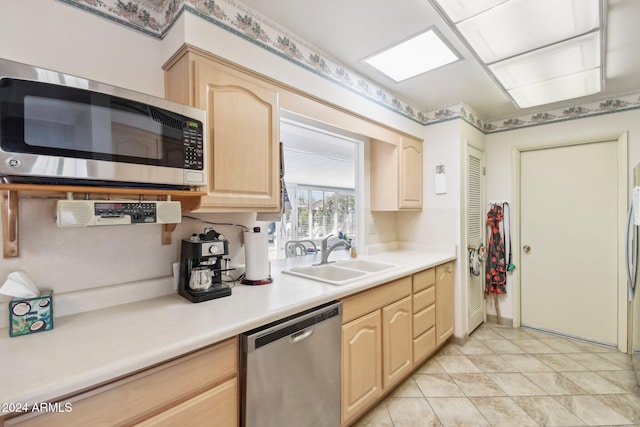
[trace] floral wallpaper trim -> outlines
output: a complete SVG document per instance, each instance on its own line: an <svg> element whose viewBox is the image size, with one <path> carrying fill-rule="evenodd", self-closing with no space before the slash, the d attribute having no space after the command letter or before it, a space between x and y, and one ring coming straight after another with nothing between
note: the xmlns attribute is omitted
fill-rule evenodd
<svg viewBox="0 0 640 427"><path fill-rule="evenodd" d="M485 122L463 104L426 112L391 94L371 82L352 72L337 61L288 31L243 5L231 0L57 0L160 39L164 37L177 19L185 10L243 38L311 72L366 98L370 101L425 126L460 118L486 134L599 115L640 108L640 94L631 94L579 105L515 117Z"/></svg>

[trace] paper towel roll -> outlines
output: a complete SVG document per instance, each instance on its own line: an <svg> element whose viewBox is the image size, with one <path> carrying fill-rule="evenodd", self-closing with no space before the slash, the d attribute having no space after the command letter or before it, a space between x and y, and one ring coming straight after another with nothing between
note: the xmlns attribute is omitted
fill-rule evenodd
<svg viewBox="0 0 640 427"><path fill-rule="evenodd" d="M245 276L246 280L253 281L261 281L269 279L270 273L270 264L268 256L268 236L266 233L256 232L244 232L245 254L245 261L246 267Z"/></svg>

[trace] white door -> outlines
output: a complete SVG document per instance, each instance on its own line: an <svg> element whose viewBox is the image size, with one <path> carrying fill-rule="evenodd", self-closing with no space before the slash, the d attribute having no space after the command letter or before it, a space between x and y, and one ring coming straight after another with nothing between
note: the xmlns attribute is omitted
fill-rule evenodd
<svg viewBox="0 0 640 427"><path fill-rule="evenodd" d="M520 152L520 283L521 322L523 326L528 326L602 343L614 345L618 342L618 232L619 228L618 155L618 141L606 141Z"/></svg>
<svg viewBox="0 0 640 427"><path fill-rule="evenodd" d="M467 243L471 249L478 248L483 241L483 232L485 228L486 219L484 213L483 180L484 158L484 153L468 145L467 159ZM480 263L480 275L473 274L468 268L467 293L467 300L468 332L470 333L484 321L484 299L483 295L484 279L484 263Z"/></svg>

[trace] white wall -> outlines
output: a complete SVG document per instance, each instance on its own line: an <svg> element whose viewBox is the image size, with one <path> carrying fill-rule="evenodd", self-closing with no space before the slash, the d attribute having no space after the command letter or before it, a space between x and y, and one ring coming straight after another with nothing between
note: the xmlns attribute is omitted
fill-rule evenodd
<svg viewBox="0 0 640 427"><path fill-rule="evenodd" d="M587 139L600 136L618 135L628 130L628 148L629 170L632 171L636 164L640 162L640 110L632 110L623 112L527 128L487 135L486 140L486 158L487 174L486 178L487 200L502 200L510 202L514 201L512 152L514 147L545 143ZM513 318L513 277L508 274L507 295L501 298L500 303L501 315L506 318ZM488 314L495 314L495 310L489 309ZM632 177L630 172L629 181L630 185ZM519 248L514 248L515 253Z"/></svg>
<svg viewBox="0 0 640 427"><path fill-rule="evenodd" d="M164 95L164 79L163 64L183 42L187 41L308 92L327 96L332 101L409 133L422 136L422 126L356 95L203 20L184 13L169 35L162 41L55 0L0 1L0 57L52 69L159 96ZM55 200L21 198L19 223L20 257L0 260L0 284L12 270L26 271L41 288L53 288L57 296L81 290L114 289L120 284L170 276L171 264L179 259L180 239L203 230L206 224L185 219L173 234L173 244L161 246L161 227L157 225L101 227L74 229L58 229L53 222ZM376 219L377 233L371 236L374 242L396 241L395 216L384 215ZM232 264L242 263L244 254L237 227L215 227L230 239ZM238 223L249 227L255 224L255 213L198 215L209 221ZM143 298L152 291L142 286L138 298ZM0 328L7 317L0 304ZM172 292L165 286L152 292ZM68 310L80 309L69 304ZM8 298L0 296L0 303Z"/></svg>
<svg viewBox="0 0 640 427"><path fill-rule="evenodd" d="M161 44L158 40L78 9L59 1L47 0L0 1L0 58L21 62L75 75L162 97L164 96L164 76L162 70Z"/></svg>

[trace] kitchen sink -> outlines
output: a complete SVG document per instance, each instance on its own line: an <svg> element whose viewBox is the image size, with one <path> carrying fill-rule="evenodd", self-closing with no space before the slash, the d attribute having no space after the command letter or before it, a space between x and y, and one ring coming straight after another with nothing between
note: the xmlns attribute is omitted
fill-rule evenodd
<svg viewBox="0 0 640 427"><path fill-rule="evenodd" d="M334 265L363 271L368 272L377 272L389 269L396 267L396 265L376 262L358 259L349 259L347 260L336 261Z"/></svg>
<svg viewBox="0 0 640 427"><path fill-rule="evenodd" d="M291 268L287 270L283 270L283 273L294 275L334 285L344 285L365 277L373 275L374 273L383 271L398 267L397 265L354 259L338 261L330 264L325 264Z"/></svg>

